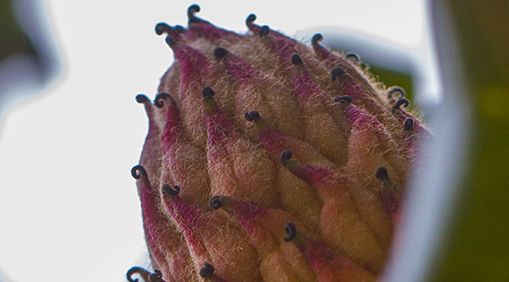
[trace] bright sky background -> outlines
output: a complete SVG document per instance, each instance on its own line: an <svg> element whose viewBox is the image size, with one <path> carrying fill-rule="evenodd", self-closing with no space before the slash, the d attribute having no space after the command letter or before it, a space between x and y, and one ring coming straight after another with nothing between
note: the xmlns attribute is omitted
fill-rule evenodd
<svg viewBox="0 0 509 282"><path fill-rule="evenodd" d="M16 281L22 282L41 281L123 281L124 273L129 267L146 261L138 198L134 182L129 173L131 167L137 162L146 131L147 120L142 107L134 101L134 96L141 91L153 97L160 77L173 60L172 54L162 38L155 35L153 28L158 21L166 21L170 24L186 24L186 8L195 1L154 0L150 1L102 0L75 1L47 0L51 18L66 66L59 80L41 90L38 98L21 103L10 109L7 118L1 121L0 144L0 270ZM316 0L302 4L284 4L280 1L211 1L196 1L202 8L201 16L217 24L234 30L245 31L244 20L249 13L257 13L259 23L266 23L289 34L319 26L330 26L355 31L391 42L417 56L417 61L427 57L426 48L424 4L419 0L326 1Z"/></svg>

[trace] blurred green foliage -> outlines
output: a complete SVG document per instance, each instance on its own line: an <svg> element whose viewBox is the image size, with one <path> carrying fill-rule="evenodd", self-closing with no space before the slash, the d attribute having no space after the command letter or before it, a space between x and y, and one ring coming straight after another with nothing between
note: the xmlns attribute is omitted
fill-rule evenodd
<svg viewBox="0 0 509 282"><path fill-rule="evenodd" d="M433 281L509 281L509 106L509 1L505 0L482 1L478 0L447 0L460 44L465 81L472 104L473 116L472 140L473 145L463 186L459 209L456 214L456 218L447 247L443 250Z"/></svg>
<svg viewBox="0 0 509 282"><path fill-rule="evenodd" d="M0 63L7 58L13 55L18 54L36 54L36 53L32 45L20 28L16 20L12 9L12 5L10 0L0 0L0 9L1 13L0 20Z"/></svg>

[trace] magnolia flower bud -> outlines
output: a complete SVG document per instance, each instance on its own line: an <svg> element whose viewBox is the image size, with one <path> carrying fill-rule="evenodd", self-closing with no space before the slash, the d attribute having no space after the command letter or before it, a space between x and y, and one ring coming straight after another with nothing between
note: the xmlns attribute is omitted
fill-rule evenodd
<svg viewBox="0 0 509 282"><path fill-rule="evenodd" d="M136 272L147 281L374 281L383 269L392 245L394 227L397 223L409 168L419 148L418 137L429 133L422 122L404 109L409 103L403 90L397 87L386 89L361 67L358 55L336 53L320 45L322 35L314 34L311 48L270 28L255 24L256 16L250 15L246 21L249 33L239 34L217 27L196 15L200 8L193 4L188 10L189 24L187 28L162 24L156 25L156 33L164 36L175 57L175 62L160 80L159 93L152 104L146 96L137 96L136 100L144 105L149 119L149 130L139 165L133 167L132 174L137 180L147 244L155 273L136 267L129 271L128 278Z"/></svg>

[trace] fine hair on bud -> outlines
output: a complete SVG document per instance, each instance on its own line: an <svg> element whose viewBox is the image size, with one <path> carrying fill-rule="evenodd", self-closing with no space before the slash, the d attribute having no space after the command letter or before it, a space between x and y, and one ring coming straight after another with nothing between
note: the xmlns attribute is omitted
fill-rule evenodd
<svg viewBox="0 0 509 282"><path fill-rule="evenodd" d="M126 276L128 281L166 282L174 281L377 281L381 278L393 250L401 217L406 211L405 197L412 167L423 148L421 138L434 136L416 113L402 87L383 85L384 77L372 75L356 53L329 49L322 33L316 33L306 42L290 37L254 14L246 15L244 32L236 32L219 26L206 17L208 7L193 4L181 12L188 22L181 26L173 19L157 23L151 32L169 54L159 59L164 63L172 55L172 63L153 86L157 89L154 96L134 92L134 102L141 104L148 118L147 134L138 163L130 171L136 188L125 191L139 196L144 236L153 271L138 267L130 268Z"/></svg>

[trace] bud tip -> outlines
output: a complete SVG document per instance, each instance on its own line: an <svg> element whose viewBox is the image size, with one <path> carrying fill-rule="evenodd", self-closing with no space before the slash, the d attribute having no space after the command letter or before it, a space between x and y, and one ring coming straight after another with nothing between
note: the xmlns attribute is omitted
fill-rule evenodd
<svg viewBox="0 0 509 282"><path fill-rule="evenodd" d="M294 223L290 222L286 224L284 228L285 232L285 235L284 240L287 242L289 242L295 239L297 235L297 231L296 226Z"/></svg>
<svg viewBox="0 0 509 282"><path fill-rule="evenodd" d="M222 196L213 196L209 201L209 206L213 209L217 209L221 208L223 203L221 197Z"/></svg>
<svg viewBox="0 0 509 282"><path fill-rule="evenodd" d="M349 52L345 54L346 58L354 63L356 63L360 61L360 56L357 54L353 52Z"/></svg>
<svg viewBox="0 0 509 282"><path fill-rule="evenodd" d="M315 46L319 44L319 42L323 40L323 35L319 33L317 33L313 35L311 41L313 46Z"/></svg>
<svg viewBox="0 0 509 282"><path fill-rule="evenodd" d="M139 165L135 165L137 166L132 167L131 172L131 174L133 178L138 179L143 176L146 175L146 172L143 166Z"/></svg>
<svg viewBox="0 0 509 282"><path fill-rule="evenodd" d="M303 63L302 58L297 54L293 54L295 55L292 55L291 61L293 65L302 65Z"/></svg>
<svg viewBox="0 0 509 282"><path fill-rule="evenodd" d="M158 94L157 94L154 100L154 105L159 108L165 107L164 106L164 104L166 100L170 100L172 99L170 95L167 93L160 93Z"/></svg>
<svg viewBox="0 0 509 282"><path fill-rule="evenodd" d="M346 72L342 69L338 67L334 68L331 72L331 77L332 81L336 81L336 79L344 75L345 73Z"/></svg>
<svg viewBox="0 0 509 282"><path fill-rule="evenodd" d="M246 19L246 25L248 25L248 26L252 24L257 18L255 14L250 14Z"/></svg>
<svg viewBox="0 0 509 282"><path fill-rule="evenodd" d="M246 112L244 116L247 121L257 121L261 118L260 114L256 111L249 111L251 112Z"/></svg>
<svg viewBox="0 0 509 282"><path fill-rule="evenodd" d="M214 268L210 263L206 262L205 262L203 266L200 270L199 273L202 278L208 278L214 275Z"/></svg>
<svg viewBox="0 0 509 282"><path fill-rule="evenodd" d="M396 110L399 110L401 106L406 107L408 107L410 105L410 101L408 99L404 98L400 98L394 105L392 109L393 114Z"/></svg>
<svg viewBox="0 0 509 282"><path fill-rule="evenodd" d="M225 48L219 47L214 50L214 56L217 60L221 60L222 59L226 56L228 52Z"/></svg>
<svg viewBox="0 0 509 282"><path fill-rule="evenodd" d="M147 102L149 99L146 95L142 94L138 94L137 96L136 94L135 100L136 98L136 102L141 104Z"/></svg>
<svg viewBox="0 0 509 282"><path fill-rule="evenodd" d="M286 164L288 161L292 159L292 152L290 150L286 150L282 152L280 158L282 164Z"/></svg>
<svg viewBox="0 0 509 282"><path fill-rule="evenodd" d="M216 94L215 93L212 88L208 87L205 87L202 91L203 96L206 97L212 97Z"/></svg>
<svg viewBox="0 0 509 282"><path fill-rule="evenodd" d="M414 120L411 118L407 118L406 120L405 118L404 126L404 130L407 131L413 131L414 127Z"/></svg>
<svg viewBox="0 0 509 282"><path fill-rule="evenodd" d="M378 168L375 173L376 178L382 181L386 181L389 180L389 177L387 169L383 166L382 166Z"/></svg>
<svg viewBox="0 0 509 282"><path fill-rule="evenodd" d="M178 195L180 192L180 187L177 185L176 185L172 188L170 185L166 184L162 187L163 194L166 196L172 197Z"/></svg>
<svg viewBox="0 0 509 282"><path fill-rule="evenodd" d="M342 95L344 96L339 96L334 98L335 101L340 103L344 105L350 104L352 101L352 97L347 95Z"/></svg>
<svg viewBox="0 0 509 282"><path fill-rule="evenodd" d="M261 27L259 32L261 33L259 33L260 37L262 37L268 35L270 31L270 27L267 25L265 25Z"/></svg>

